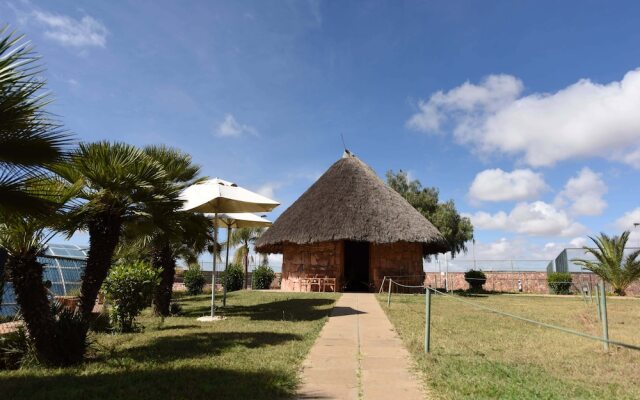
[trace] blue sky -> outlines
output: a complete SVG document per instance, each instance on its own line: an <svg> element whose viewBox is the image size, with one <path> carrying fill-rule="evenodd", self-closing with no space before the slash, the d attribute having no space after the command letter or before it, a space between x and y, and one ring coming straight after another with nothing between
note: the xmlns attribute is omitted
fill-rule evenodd
<svg viewBox="0 0 640 400"><path fill-rule="evenodd" d="M443 199L453 198L461 212L472 217L476 230L478 258L552 258L565 246L585 244L585 236L602 231L616 233L640 221L637 186L640 164L640 7L634 2L450 1L340 1L42 2L14 0L0 3L0 19L28 36L44 59L49 87L56 99L51 109L80 140L120 140L139 145L162 143L188 151L208 176L231 180L283 202L271 217L275 218L342 154L341 133L350 149L382 175L388 170L404 169L425 185L439 187Z"/></svg>

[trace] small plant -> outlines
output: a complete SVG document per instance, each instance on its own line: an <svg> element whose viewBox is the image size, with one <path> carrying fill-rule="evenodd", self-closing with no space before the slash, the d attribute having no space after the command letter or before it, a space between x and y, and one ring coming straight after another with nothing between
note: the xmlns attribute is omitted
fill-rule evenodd
<svg viewBox="0 0 640 400"><path fill-rule="evenodd" d="M269 266L261 265L253 271L252 277L253 283L253 289L269 289L275 277L275 273Z"/></svg>
<svg viewBox="0 0 640 400"><path fill-rule="evenodd" d="M179 316L183 314L183 310L182 306L178 303L174 303L176 302L170 304L170 315L173 316Z"/></svg>
<svg viewBox="0 0 640 400"><path fill-rule="evenodd" d="M548 274L547 279L548 283L551 293L556 294L571 294L572 278L570 273L557 272L553 272Z"/></svg>
<svg viewBox="0 0 640 400"><path fill-rule="evenodd" d="M486 276L484 272L480 270L474 270L472 269L464 273L464 277L470 287L470 290L478 292L483 290L483 286L486 282Z"/></svg>
<svg viewBox="0 0 640 400"><path fill-rule="evenodd" d="M242 266L238 264L230 264L225 272L222 273L222 282L226 283L227 291L234 291L242 289L244 280L244 274Z"/></svg>
<svg viewBox="0 0 640 400"><path fill-rule="evenodd" d="M2 335L0 335L0 370L9 370L18 369L24 365L37 365L37 353L32 340L30 340L24 328L20 327L17 331Z"/></svg>
<svg viewBox="0 0 640 400"><path fill-rule="evenodd" d="M204 287L206 283L206 279L199 265L197 264L191 264L185 272L183 278L185 286L189 295L197 295L202 294Z"/></svg>
<svg viewBox="0 0 640 400"><path fill-rule="evenodd" d="M108 301L110 305L110 319L115 329L121 332L133 332L135 319L145 307L149 306L155 288L159 282L159 272L146 263L140 262L135 263L125 264L114 266L109 273L104 283L103 287Z"/></svg>

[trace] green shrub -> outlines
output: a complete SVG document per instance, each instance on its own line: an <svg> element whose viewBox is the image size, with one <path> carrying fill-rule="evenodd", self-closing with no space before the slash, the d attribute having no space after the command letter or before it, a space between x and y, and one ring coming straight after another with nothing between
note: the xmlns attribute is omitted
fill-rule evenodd
<svg viewBox="0 0 640 400"><path fill-rule="evenodd" d="M186 288L189 295L197 295L202 294L204 287L206 283L206 279L199 265L197 264L192 264L188 266L188 269L184 273L183 278L184 284Z"/></svg>
<svg viewBox="0 0 640 400"><path fill-rule="evenodd" d="M275 273L269 266L261 265L253 271L252 277L253 283L253 289L269 289L271 284L275 277Z"/></svg>
<svg viewBox="0 0 640 400"><path fill-rule="evenodd" d="M179 316L183 314L183 310L182 306L178 303L173 302L173 303L170 304L170 315L173 316Z"/></svg>
<svg viewBox="0 0 640 400"><path fill-rule="evenodd" d="M463 274L465 279L469 285L471 291L483 291L483 286L486 282L486 276L484 272L480 270L475 270L471 269Z"/></svg>
<svg viewBox="0 0 640 400"><path fill-rule="evenodd" d="M110 306L110 319L115 329L121 332L130 332L134 330L134 323L135 319L145 307L149 306L154 291L159 282L159 272L146 263L140 262L113 266L103 285L106 297Z"/></svg>
<svg viewBox="0 0 640 400"><path fill-rule="evenodd" d="M229 264L226 271L222 273L222 280L223 284L226 283L227 291L233 291L243 289L244 275L243 267L237 264Z"/></svg>
<svg viewBox="0 0 640 400"><path fill-rule="evenodd" d="M0 370L17 369L24 365L37 365L37 353L32 341L29 338L24 328L20 327L17 331L2 335L0 335Z"/></svg>
<svg viewBox="0 0 640 400"><path fill-rule="evenodd" d="M553 272L548 274L547 279L548 283L551 293L556 294L571 294L572 278L570 273L557 272Z"/></svg>

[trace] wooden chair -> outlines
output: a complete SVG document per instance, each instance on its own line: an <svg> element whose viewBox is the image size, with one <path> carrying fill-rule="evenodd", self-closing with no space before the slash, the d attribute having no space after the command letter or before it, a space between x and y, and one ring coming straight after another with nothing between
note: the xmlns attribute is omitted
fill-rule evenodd
<svg viewBox="0 0 640 400"><path fill-rule="evenodd" d="M326 277L322 279L323 286L322 289L323 292L326 292L326 287L327 285L332 287L335 294L336 290L336 278L332 278Z"/></svg>
<svg viewBox="0 0 640 400"><path fill-rule="evenodd" d="M301 292L306 291L304 292L308 291L310 283L310 279L308 278L299 278L299 291Z"/></svg>
<svg viewBox="0 0 640 400"><path fill-rule="evenodd" d="M317 274L313 277L309 279L309 283L310 291L313 291L313 287L316 286L317 286L317 291L320 292L322 287L322 278L319 278Z"/></svg>

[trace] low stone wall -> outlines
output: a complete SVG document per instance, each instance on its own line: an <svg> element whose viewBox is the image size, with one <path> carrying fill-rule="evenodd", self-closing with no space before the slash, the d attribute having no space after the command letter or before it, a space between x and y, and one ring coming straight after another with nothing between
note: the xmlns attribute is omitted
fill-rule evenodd
<svg viewBox="0 0 640 400"><path fill-rule="evenodd" d="M547 273L537 271L515 272L491 271L482 271L486 274L487 280L484 286L485 290L504 292L518 292L540 294L546 294L550 293L547 281ZM469 288L469 284L465 281L463 272L449 272L448 275L443 275L437 272L427 272L425 276L425 285L433 287L444 288L446 280L448 276L448 286L450 290L465 290ZM571 273L575 291L577 287L585 285L593 287L599 281L598 277L591 273ZM635 296L640 295L640 281L635 281L627 290L627 295ZM607 290L611 292L611 288L607 284Z"/></svg>

